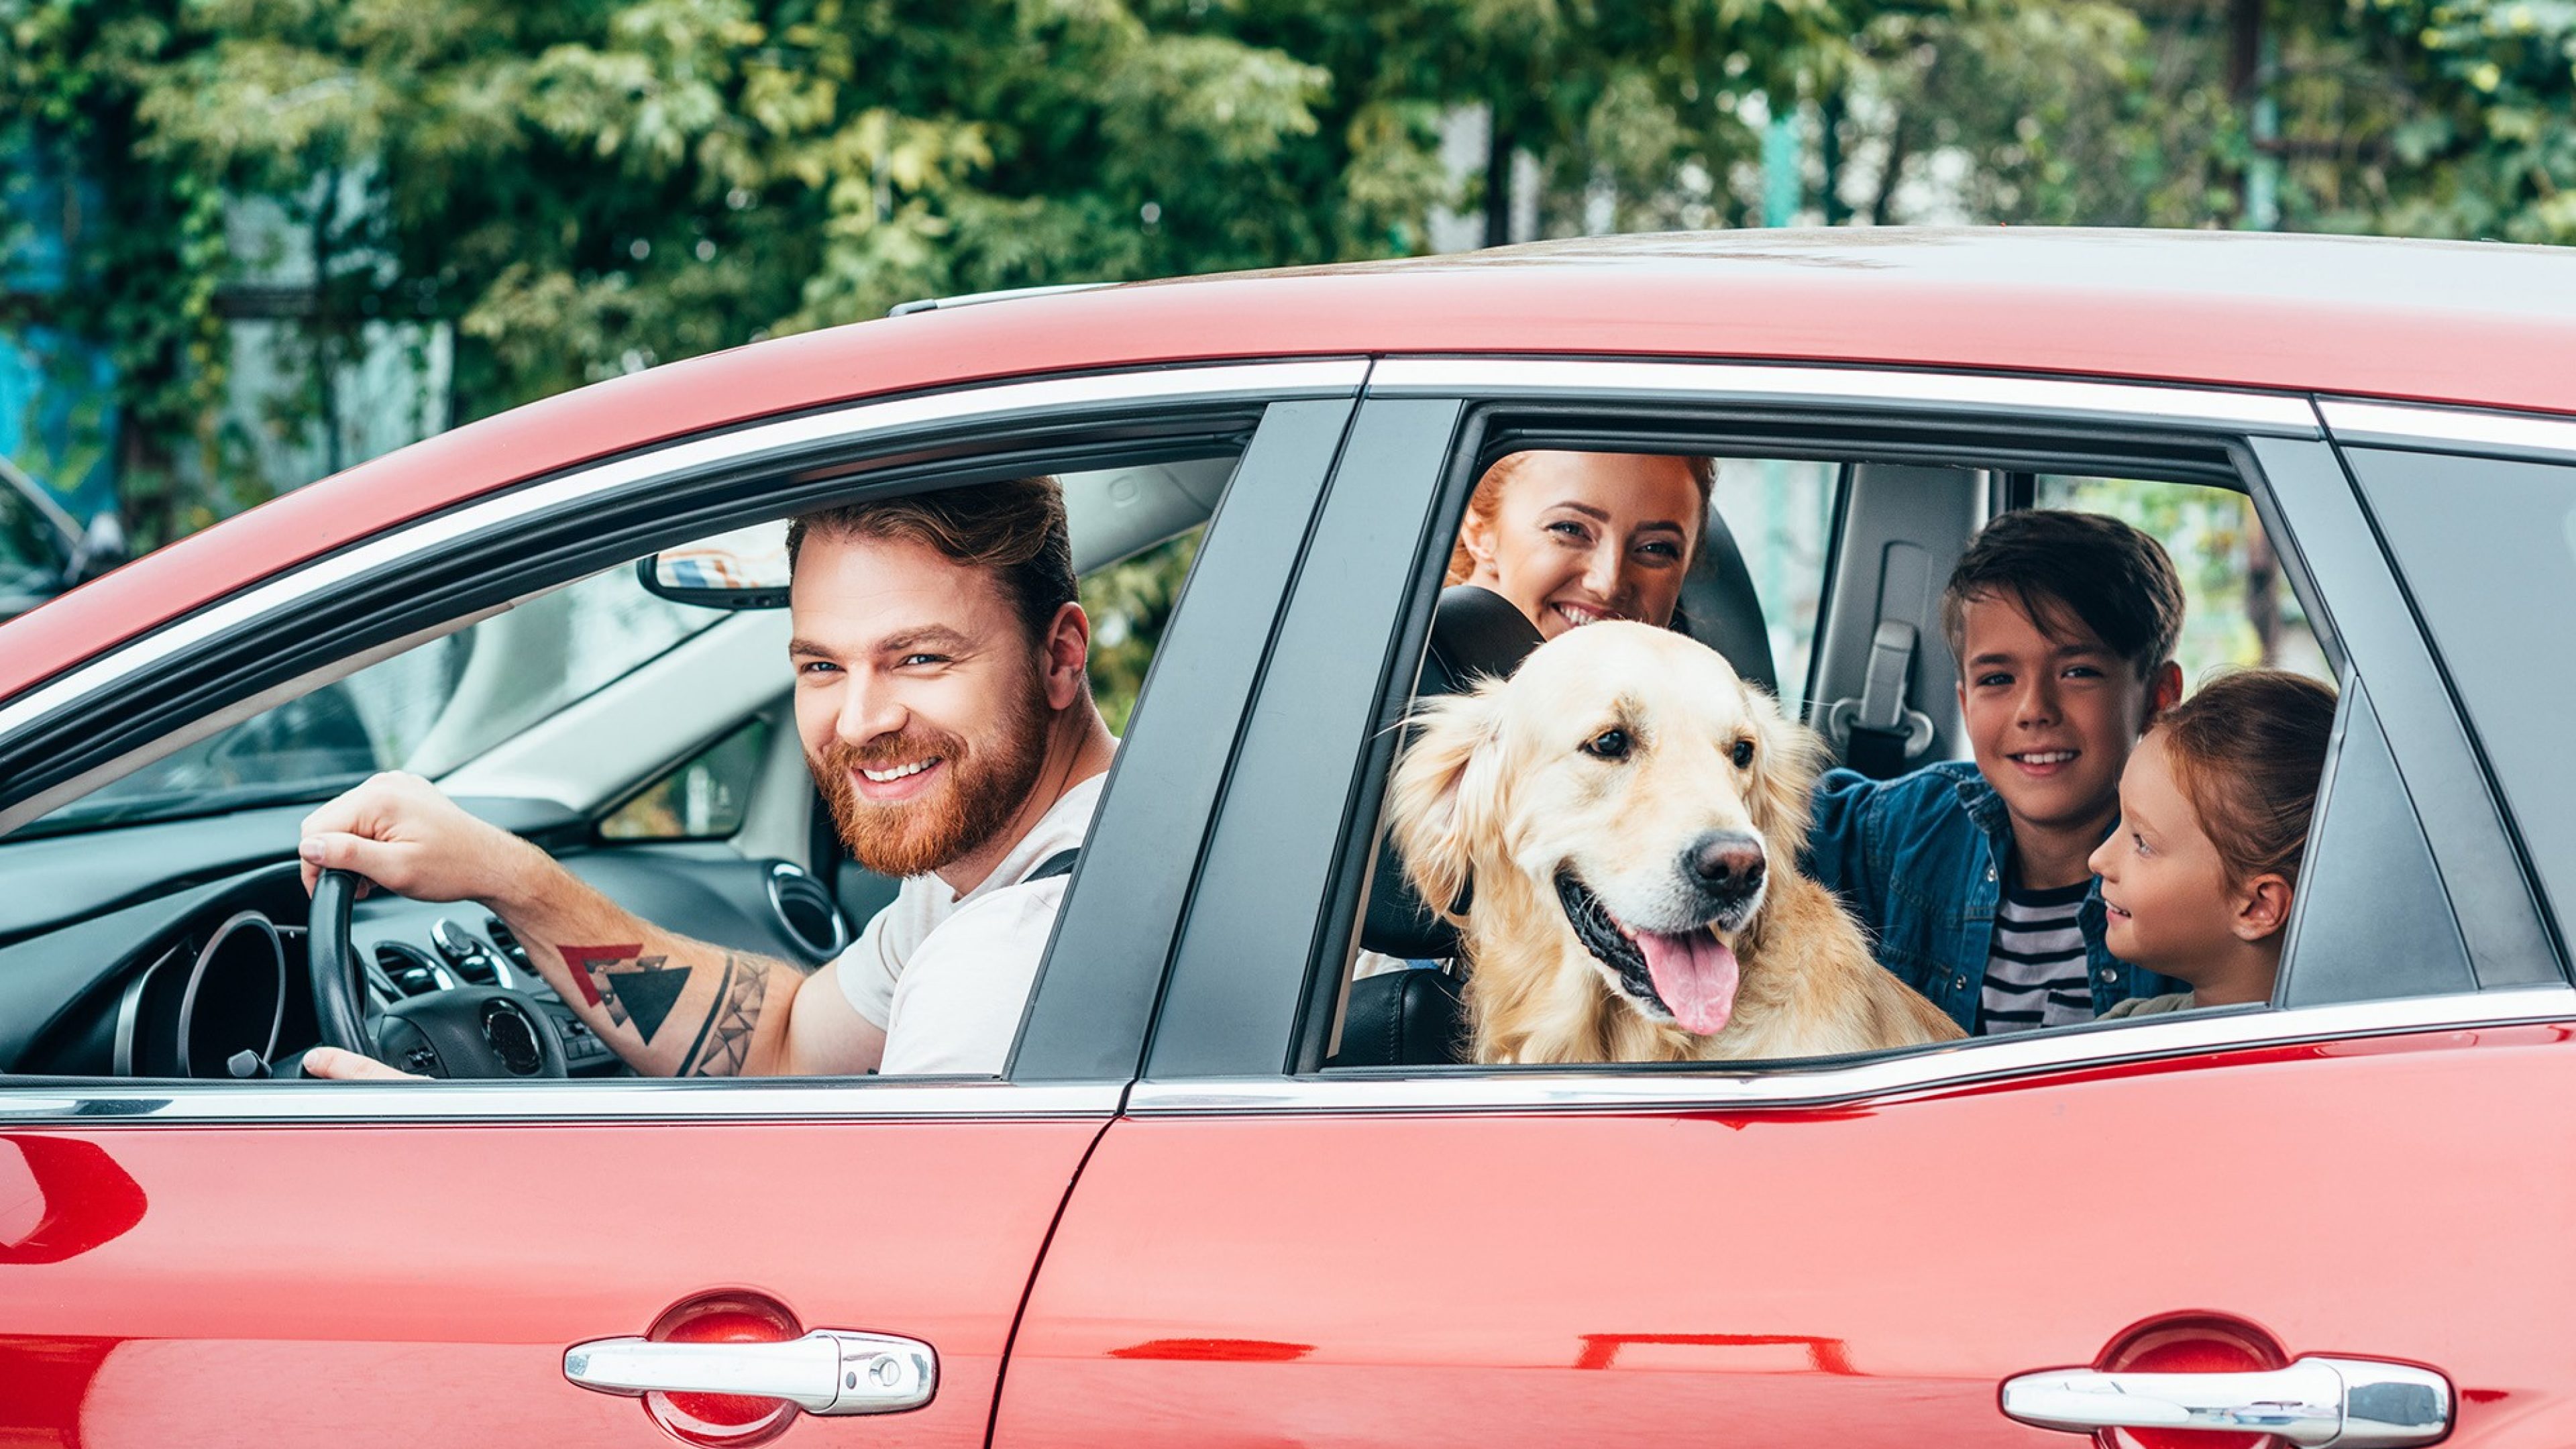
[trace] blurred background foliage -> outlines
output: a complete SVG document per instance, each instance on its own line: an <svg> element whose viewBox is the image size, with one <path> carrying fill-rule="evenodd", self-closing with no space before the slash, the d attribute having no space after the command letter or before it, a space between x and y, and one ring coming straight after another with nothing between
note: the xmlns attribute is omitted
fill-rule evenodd
<svg viewBox="0 0 2576 1449"><path fill-rule="evenodd" d="M613 374L784 332L864 319L909 298L1021 286L1382 257L1534 236L1805 222L2259 226L2544 242L2576 241L2576 2L2543 0L889 0L0 0L0 331L83 338L113 376L110 451L128 529L145 548L347 462L338 389L394 335L437 340L439 428ZM255 322L268 340L254 425L243 424L240 334ZM324 439L301 477L256 444L311 433ZM1129 578L1118 595L1147 614L1169 601Z"/></svg>
<svg viewBox="0 0 2576 1449"><path fill-rule="evenodd" d="M1112 732L1123 735L1141 691L1153 653L1175 608L1202 535L1204 526L1087 576L1080 583L1081 601L1095 628L1088 665L1095 698Z"/></svg>

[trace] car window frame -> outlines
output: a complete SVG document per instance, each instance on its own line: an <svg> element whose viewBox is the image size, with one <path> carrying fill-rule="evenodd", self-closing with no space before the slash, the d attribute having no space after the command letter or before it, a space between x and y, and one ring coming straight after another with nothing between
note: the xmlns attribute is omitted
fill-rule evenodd
<svg viewBox="0 0 2576 1449"><path fill-rule="evenodd" d="M2330 397L2320 399L2320 410L2363 513L2388 558L2399 588L2425 639L2438 682L2463 724L2468 746L2490 791L2501 826L2532 890L2548 939L2563 970L2572 965L2563 901L2552 898L2548 871L2535 857L2514 812L2509 791L2440 644L2432 619L2424 610L2382 516L2387 507L2378 492L2395 484L2373 480L2363 468L2370 452L2393 452L2476 463L2537 464L2576 474L2576 420L2478 409L2433 407Z"/></svg>
<svg viewBox="0 0 2576 1449"><path fill-rule="evenodd" d="M2064 383L1987 375L1676 362L1655 364L1477 358L1379 364L1321 525L1359 487L1373 506L1425 521L1412 575L1400 583L1335 570L1329 586L1301 585L1282 627L1289 630L1311 595L1341 609L1355 656L1376 652L1353 599L1364 593L1379 611L1369 630L1388 629L1385 677L1413 677L1438 580L1424 560L1445 551L1445 522L1460 514L1482 457L1532 444L1530 435L1491 428L1486 436L1444 442L1440 457L1375 455L1363 449L1382 406L1447 401L1463 438L1475 419L1550 398L1556 412L1633 416L1655 403L1730 411L1727 454L1796 456L1761 427L1883 421L1917 433L2069 430L2098 440L2124 471L2140 473L2139 447L2181 446L2219 462L2229 485L2249 492L2330 664L2343 671L2392 646L2377 618L2359 658L2277 497L2272 474L2295 463L2332 469L2335 461L2308 397L2136 384ZM1617 1087L1621 1099L1824 1100L1866 1081L1939 1082L2060 1065L2149 1058L2222 1044L2332 1038L2484 1021L2558 1020L2572 1009L2563 976L2518 992L2464 993L2076 1028L2009 1055L1956 1060L1955 1049L1792 1071L1693 1068L1683 1084L1634 1065L1570 1072L1525 1068L1437 1068L1436 1079L1404 1068L1318 1074L1331 1017L1313 999L1329 985L1336 991L1374 832L1349 823L1379 799L1406 690L1387 689L1355 771L1332 890L1308 921L1290 906L1249 929L1225 910L1190 920L1134 1106L1236 1100L1359 1100L1341 1084L1371 1079L1423 1092L1422 1101L1547 1101L1546 1079L1631 1082L1642 1069L1657 1085ZM1276 1009L1289 994L1277 980L1257 985L1246 949L1263 937L1308 939L1291 1014ZM1624 435L1647 451L1712 451L1701 439L1679 444L1641 430ZM1211 841L1222 839L1239 809L1232 785ZM1312 795L1337 794L1338 774L1301 782ZM1210 1027L1233 1033L1220 1045L1181 1034ZM1247 730L1258 730L1275 697L1266 687ZM2374 549L2339 573L2385 565ZM2011 457L1980 447L1974 457L2006 467ZM1461 1079L1502 1083L1491 1088L1451 1087ZM2145 476L2189 476L2170 466Z"/></svg>
<svg viewBox="0 0 2576 1449"><path fill-rule="evenodd" d="M755 425L507 488L439 517L425 541L378 534L338 556L373 554L323 589L289 569L228 602L231 617L145 655L215 672L229 708L313 676L310 656L224 670L229 657L337 607L337 594L364 594L465 543L545 542L543 507L631 503L633 516L591 523L589 547L553 546L538 563L505 571L516 593L594 572L600 553L638 554L733 524L844 500L984 482L1079 457L1134 457L1157 449L1203 455L1211 438L1231 438L1242 459L1211 520L1196 569L1150 670L1132 731L1106 782L1095 837L1151 840L1154 850L1086 851L1058 916L1011 1066L1002 1079L630 1080L377 1086L358 1083L15 1081L0 1085L0 1122L55 1121L108 1114L173 1121L678 1117L755 1118L783 1115L1016 1115L1095 1112L1134 1076L1165 959L1136 935L1169 875L1167 851L1214 808L1215 778L1195 793L1161 777L1122 791L1121 770L1150 736L1203 733L1212 720L1230 740L1261 653L1239 667L1247 641L1265 641L1367 373L1365 359L1318 359L1020 380L845 408L786 420L787 447ZM144 686L128 647L0 704L0 759ZM399 640L424 610L486 607L473 587L449 587L371 621L375 633ZM362 634L338 657L362 657L387 640ZM1134 949L1094 950L1121 927ZM1220 568L1227 578L1212 596L1198 578ZM1035 1052L1035 1070L1023 1076L1019 1056ZM43 787L17 788L20 806Z"/></svg>

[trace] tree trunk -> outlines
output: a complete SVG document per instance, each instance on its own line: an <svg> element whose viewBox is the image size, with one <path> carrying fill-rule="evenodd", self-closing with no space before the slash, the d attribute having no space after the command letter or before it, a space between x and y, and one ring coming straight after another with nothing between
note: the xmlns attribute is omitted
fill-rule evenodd
<svg viewBox="0 0 2576 1449"><path fill-rule="evenodd" d="M1905 114L1900 111L1891 127L1886 160L1869 212L1872 226L1890 225L1893 199L1901 178L1909 147L1909 137Z"/></svg>
<svg viewBox="0 0 2576 1449"><path fill-rule="evenodd" d="M1837 91L1825 97L1820 106L1820 155L1822 171L1822 214L1826 226L1843 226L1850 218L1850 209L1843 202L1839 192L1842 158L1842 142L1841 127L1844 116L1844 100L1841 92Z"/></svg>
<svg viewBox="0 0 2576 1449"><path fill-rule="evenodd" d="M2277 664L2280 639L2284 622L2280 597L2280 577L2277 555L2258 523L2248 531L2246 583L2246 611L2256 639L2259 665L2269 669Z"/></svg>
<svg viewBox="0 0 2576 1449"><path fill-rule="evenodd" d="M1485 194L1485 245L1489 247L1505 245L1511 242L1513 202L1512 181L1515 136L1507 123L1504 107L1497 102L1488 109L1490 116Z"/></svg>

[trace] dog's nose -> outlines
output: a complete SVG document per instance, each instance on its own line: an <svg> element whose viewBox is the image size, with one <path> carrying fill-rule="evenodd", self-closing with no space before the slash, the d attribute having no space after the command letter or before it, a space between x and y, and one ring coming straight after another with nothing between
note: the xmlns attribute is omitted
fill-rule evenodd
<svg viewBox="0 0 2576 1449"><path fill-rule="evenodd" d="M1698 838L1685 853L1686 869L1713 895L1721 899L1740 899L1762 884L1766 866L1764 849L1759 838L1742 831L1713 831Z"/></svg>

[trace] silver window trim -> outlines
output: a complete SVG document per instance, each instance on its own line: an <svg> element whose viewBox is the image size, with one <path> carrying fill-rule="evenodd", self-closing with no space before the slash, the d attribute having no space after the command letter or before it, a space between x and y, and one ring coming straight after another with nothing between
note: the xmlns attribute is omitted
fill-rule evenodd
<svg viewBox="0 0 2576 1449"><path fill-rule="evenodd" d="M2309 1008L2181 1014L2044 1034L1975 1040L1847 1065L1771 1071L1728 1070L1718 1063L1705 1072L1439 1070L1412 1077L1386 1075L1140 1082L1128 1097L1127 1113L1134 1116L1488 1111L1539 1108L1621 1110L1742 1110L1823 1106L2228 1050L2576 1019L2576 987L2538 987Z"/></svg>
<svg viewBox="0 0 2576 1449"><path fill-rule="evenodd" d="M650 489L711 466L769 452L792 452L981 415L1000 417L1117 402L1204 401L1232 396L1279 398L1350 395L1369 373L1365 358L1225 364L992 384L847 406L671 444L467 502L449 512L392 530L250 587L137 639L0 708L0 740L102 689L307 596L366 574L397 567L419 552L502 527L522 517L615 492Z"/></svg>
<svg viewBox="0 0 2576 1449"><path fill-rule="evenodd" d="M907 1082L860 1078L834 1082L717 1079L520 1082L155 1082L43 1085L0 1089L0 1127L40 1125L101 1128L140 1123L278 1125L365 1122L717 1122L1105 1117L1118 1111L1125 1082L1018 1084L995 1080Z"/></svg>
<svg viewBox="0 0 2576 1449"><path fill-rule="evenodd" d="M2005 375L1805 365L1649 361L1396 357L1380 360L1370 377L1369 395L1484 395L1590 393L1739 397L1749 401L1847 407L1858 402L2002 417L2057 415L2080 421L2112 419L2310 439L2321 436L2316 413L2305 395Z"/></svg>
<svg viewBox="0 0 2576 1449"><path fill-rule="evenodd" d="M2576 419L2483 410L2321 399L2317 407L2335 441L2342 443L2391 445L2419 448L2430 446L2453 451L2464 449L2557 457L2576 455Z"/></svg>

